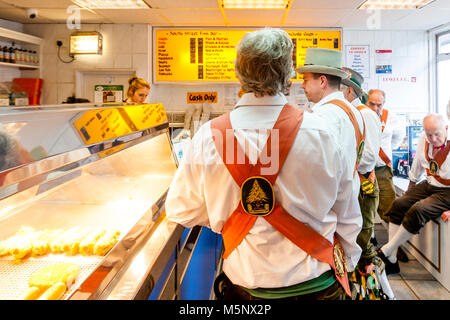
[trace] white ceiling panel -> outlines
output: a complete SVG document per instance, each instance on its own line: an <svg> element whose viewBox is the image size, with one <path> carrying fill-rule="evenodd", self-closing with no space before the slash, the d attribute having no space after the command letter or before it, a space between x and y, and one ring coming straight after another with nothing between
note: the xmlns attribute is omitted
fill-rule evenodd
<svg viewBox="0 0 450 320"><path fill-rule="evenodd" d="M223 17L219 9L160 9L159 12L165 17L175 26L224 26L224 22Z"/></svg>
<svg viewBox="0 0 450 320"><path fill-rule="evenodd" d="M74 4L71 0L2 0L3 2L8 3L20 8L20 7L27 8L34 8L38 9L43 8L57 8L62 9Z"/></svg>
<svg viewBox="0 0 450 320"><path fill-rule="evenodd" d="M352 10L295 10L291 9L288 14L283 25L283 26L318 27L341 27L338 23L352 12Z"/></svg>
<svg viewBox="0 0 450 320"><path fill-rule="evenodd" d="M327 9L325 10L332 9L355 9L366 0L293 0L291 5L291 9Z"/></svg>
<svg viewBox="0 0 450 320"><path fill-rule="evenodd" d="M95 12L99 15L106 18L113 23L144 23L152 25L167 25L168 23L158 12L158 10L154 9L96 9Z"/></svg>
<svg viewBox="0 0 450 320"><path fill-rule="evenodd" d="M384 30L393 29L427 30L450 22L450 0L437 0L422 9L416 10L393 10L373 12L355 9L365 0L293 0L292 5L282 26L313 27L340 27L354 29ZM226 26L225 22L216 0L145 0L151 5L152 9L137 9L140 11L130 11L131 9L97 9L93 11L81 11L82 19L84 23L147 23L152 25L171 26ZM74 3L70 0L0 0L0 18L26 24L33 23L63 23L70 13L66 12L67 7ZM254 9L238 10L229 9L224 11L229 26L248 26L252 27L275 26L280 26L286 10L258 10ZM29 19L26 14L24 8L38 8L38 17L34 19Z"/></svg>
<svg viewBox="0 0 450 320"><path fill-rule="evenodd" d="M441 25L445 24L450 23L450 9L439 9L441 14L437 15L435 14L435 10L431 8L423 8L423 11L419 12L413 12L408 15L391 22L392 27L393 29L414 30L418 29L417 26L417 22L420 21L421 30L428 30Z"/></svg>
<svg viewBox="0 0 450 320"><path fill-rule="evenodd" d="M338 22L339 26L346 28L360 29L381 30L393 29L395 22L411 14L411 10L384 10L380 11L378 10L374 11L368 10L358 10L351 12Z"/></svg>
<svg viewBox="0 0 450 320"><path fill-rule="evenodd" d="M261 26L259 27L268 26L281 26L282 21L286 10L271 10L257 9L235 10L230 9L224 11L228 22L230 26Z"/></svg>
<svg viewBox="0 0 450 320"><path fill-rule="evenodd" d="M162 8L160 9L169 8L210 8L219 9L217 0L145 0L152 8Z"/></svg>
<svg viewBox="0 0 450 320"><path fill-rule="evenodd" d="M421 9L418 11L432 8L433 9L439 9L437 8L444 9L450 9L450 1L448 0L435 0L435 1L431 3L422 9ZM450 16L449 19L450 21Z"/></svg>
<svg viewBox="0 0 450 320"><path fill-rule="evenodd" d="M11 4L4 2L0 0L0 8L14 8Z"/></svg>

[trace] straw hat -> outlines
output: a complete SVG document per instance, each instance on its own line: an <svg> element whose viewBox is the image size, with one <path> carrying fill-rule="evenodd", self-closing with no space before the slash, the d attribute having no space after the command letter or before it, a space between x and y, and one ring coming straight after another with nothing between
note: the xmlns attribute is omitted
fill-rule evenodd
<svg viewBox="0 0 450 320"><path fill-rule="evenodd" d="M352 69L345 67L341 68L349 74L349 78L345 79L342 80L342 84L343 84L354 89L357 96L360 97L364 94L363 90L361 87L364 81L364 79L362 75L356 71Z"/></svg>
<svg viewBox="0 0 450 320"><path fill-rule="evenodd" d="M315 73L331 75L339 77L342 79L348 78L348 73L342 70L342 52L337 50L328 49L320 48L307 48L306 53L304 65L294 70L301 74L309 72L310 73Z"/></svg>

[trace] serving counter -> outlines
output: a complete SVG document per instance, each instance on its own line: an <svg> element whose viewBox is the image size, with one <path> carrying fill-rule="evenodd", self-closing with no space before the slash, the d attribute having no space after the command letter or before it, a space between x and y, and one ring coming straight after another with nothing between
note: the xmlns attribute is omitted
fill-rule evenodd
<svg viewBox="0 0 450 320"><path fill-rule="evenodd" d="M165 112L161 104L134 106L99 106L88 105L5 108L0 109L1 156L0 169L0 247L7 248L0 256L0 299L16 299L27 288L30 275L43 267L60 262L67 262L80 266L79 273L61 299L147 299L173 251L177 257L175 264L179 263L185 246L195 244L199 229L194 227L184 243L180 241L184 228L165 219L164 202L169 186L177 167L177 160L174 155L168 131L169 125ZM107 234L111 229L116 236L115 241L105 254L82 254L81 245L84 236L102 229ZM71 230L79 242L71 241L72 251L52 250L56 238L49 239L46 252L36 254L34 247L39 234L63 234L58 241L66 242ZM172 298L176 293L180 276L176 274L170 277L161 296ZM13 245L27 251L18 256L10 249ZM173 272L181 272L182 268L175 268ZM23 234L30 235L24 240Z"/></svg>

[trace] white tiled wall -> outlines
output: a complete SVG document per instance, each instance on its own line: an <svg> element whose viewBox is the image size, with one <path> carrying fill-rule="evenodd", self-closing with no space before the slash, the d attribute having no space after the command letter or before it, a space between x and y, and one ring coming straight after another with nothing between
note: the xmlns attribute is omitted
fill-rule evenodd
<svg viewBox="0 0 450 320"><path fill-rule="evenodd" d="M68 60L68 45L69 37L73 30L68 29L65 24L23 24L23 32L35 35L44 39L42 47L42 75L44 82L42 104L60 103L76 91L75 69L113 69L134 70L138 76L151 81L152 77L152 27L145 24L81 24L81 31L99 31L103 36L103 56L78 56L74 62L67 64L60 61L57 57L56 40L64 41L61 50L62 58ZM366 79L367 89L380 88L387 92L386 106L398 112L429 112L428 81L428 66L427 33L423 31L349 30L344 30L342 47L344 51L346 45L370 45L370 77ZM188 105L186 101L187 92L212 91L218 92L218 104L212 104L213 111L225 111L232 108L225 96L232 96L233 91L238 93L239 83L231 84L207 84L189 85L153 84L148 102L162 102L168 111L184 111ZM374 52L378 49L392 49L393 75L375 75L376 58ZM0 80L14 76L18 71L14 69L5 71L0 68ZM398 82L394 78L406 78L416 77L416 83ZM301 90L299 82L292 87L292 95L298 95ZM28 76L27 71L23 71L22 76ZM15 28L22 26L18 23Z"/></svg>
<svg viewBox="0 0 450 320"><path fill-rule="evenodd" d="M345 57L345 45L370 45L370 78L366 78L367 89L372 89L376 88L383 89L386 93L386 107L401 113L415 113L419 114L426 113L431 109L429 105L429 98L428 75L429 70L428 53L428 44L427 33L424 31L390 31L344 30L343 37L343 53ZM392 50L392 74L375 74L376 59L375 50L384 50L386 49ZM399 81L403 79L411 80L412 76L416 78L416 82L406 81Z"/></svg>
<svg viewBox="0 0 450 320"><path fill-rule="evenodd" d="M72 63L64 63L58 59L56 42L59 40L63 42L61 49L61 56L63 60L71 60L68 54L70 34L76 31L67 28L66 24L28 24L24 26L24 32L43 38L42 53L42 75L44 82L41 104L58 104L64 101L76 92L76 70L111 69L125 69L134 71L138 77L149 79L149 60L151 56L151 50L149 50L151 27L145 24L81 24L81 31L99 31L103 37L103 54L86 56L78 55ZM25 71L23 76L27 76Z"/></svg>

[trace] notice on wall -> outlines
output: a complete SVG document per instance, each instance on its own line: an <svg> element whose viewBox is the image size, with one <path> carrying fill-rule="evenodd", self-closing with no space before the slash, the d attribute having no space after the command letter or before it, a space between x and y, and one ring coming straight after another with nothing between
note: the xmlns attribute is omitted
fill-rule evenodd
<svg viewBox="0 0 450 320"><path fill-rule="evenodd" d="M238 82L235 73L236 46L244 35L254 30L229 29L225 30L216 29L212 30L194 29L155 29L154 42L154 82ZM285 30L291 36L294 46L293 58L295 67L303 65L307 47L317 47L341 50L341 32L337 30ZM296 74L294 81L300 80L300 76Z"/></svg>
<svg viewBox="0 0 450 320"><path fill-rule="evenodd" d="M217 103L218 99L218 93L216 92L188 92L187 95L187 103L202 103L206 102L213 103Z"/></svg>
<svg viewBox="0 0 450 320"><path fill-rule="evenodd" d="M375 52L375 56L376 74L392 74L392 50L376 50Z"/></svg>
<svg viewBox="0 0 450 320"><path fill-rule="evenodd" d="M362 75L366 79L370 78L370 45L346 45L345 48L346 66L356 71Z"/></svg>

